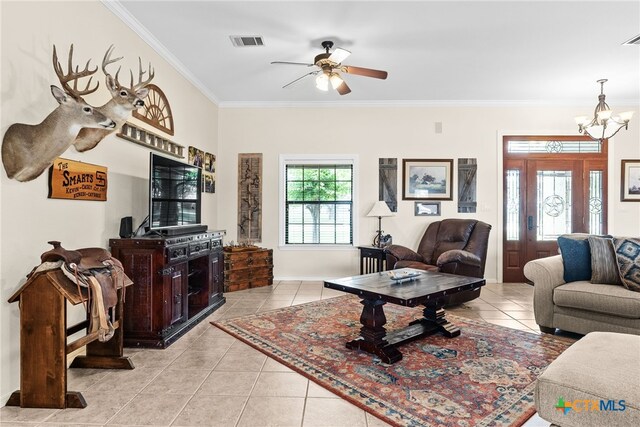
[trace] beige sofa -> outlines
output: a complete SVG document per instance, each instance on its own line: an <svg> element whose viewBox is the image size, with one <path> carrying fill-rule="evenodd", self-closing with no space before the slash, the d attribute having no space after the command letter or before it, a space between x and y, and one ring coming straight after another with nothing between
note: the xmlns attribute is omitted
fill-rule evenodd
<svg viewBox="0 0 640 427"><path fill-rule="evenodd" d="M593 284L588 281L581 281L565 283L563 279L564 271L561 254L528 262L524 268L524 275L534 283L534 309L535 319L542 332L554 333L556 328L581 334L586 334L593 331L616 332L640 335L640 292L631 291L619 285Z"/></svg>

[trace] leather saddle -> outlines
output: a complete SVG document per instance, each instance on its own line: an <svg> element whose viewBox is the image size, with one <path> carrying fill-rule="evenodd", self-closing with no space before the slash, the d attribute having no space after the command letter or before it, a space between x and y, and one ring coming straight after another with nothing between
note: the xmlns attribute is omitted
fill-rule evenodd
<svg viewBox="0 0 640 427"><path fill-rule="evenodd" d="M103 342L109 340L113 335L115 330L109 315L109 309L116 306L118 302L118 290L132 284L131 280L127 277L119 260L112 257L110 252L102 248L86 248L74 250L68 250L62 247L60 241L48 241L54 248L40 255L42 263L60 263L60 267L66 277L78 286L86 287L89 291L88 308L90 315L89 333L98 331L98 340Z"/></svg>

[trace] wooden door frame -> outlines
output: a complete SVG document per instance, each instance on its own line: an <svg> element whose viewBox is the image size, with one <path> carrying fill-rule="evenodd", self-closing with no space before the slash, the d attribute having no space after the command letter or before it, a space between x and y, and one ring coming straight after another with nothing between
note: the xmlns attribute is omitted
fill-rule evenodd
<svg viewBox="0 0 640 427"><path fill-rule="evenodd" d="M496 133L496 146L500 148L496 151L497 175L497 214L496 233L494 236L496 243L496 282L503 283L504 254L503 250L504 228L504 168L505 138L515 138L519 137L531 139L544 140L550 139L550 136L566 136L566 139L577 140L590 140L589 137L579 136L573 136L566 130L552 130L541 132L538 130L524 131L520 130L518 131L498 130ZM603 147L603 152L607 154L605 165L607 172L615 170L614 157L615 144L613 144L614 139L608 139ZM612 219L614 212L609 213L613 198L608 198L606 205L606 210L604 219L604 223L608 230L610 226L609 221ZM611 187L613 180L607 180L602 184L605 194L614 194Z"/></svg>

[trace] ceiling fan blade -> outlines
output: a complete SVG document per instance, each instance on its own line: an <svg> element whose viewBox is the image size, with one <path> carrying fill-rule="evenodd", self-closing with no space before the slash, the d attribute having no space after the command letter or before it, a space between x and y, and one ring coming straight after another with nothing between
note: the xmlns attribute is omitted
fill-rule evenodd
<svg viewBox="0 0 640 427"><path fill-rule="evenodd" d="M328 60L336 63L339 64L345 60L351 53L350 51L340 48L336 48L333 53L329 56Z"/></svg>
<svg viewBox="0 0 640 427"><path fill-rule="evenodd" d="M343 82L336 88L337 92L341 95L345 95L351 92L351 90L345 81L343 79Z"/></svg>
<svg viewBox="0 0 640 427"><path fill-rule="evenodd" d="M278 64L297 65L301 65L310 67L315 65L316 64L301 63L297 62L279 61L272 61L271 64Z"/></svg>
<svg viewBox="0 0 640 427"><path fill-rule="evenodd" d="M385 71L372 69L352 66L345 65L341 67L341 71L351 74L382 79L386 79L389 74Z"/></svg>
<svg viewBox="0 0 640 427"><path fill-rule="evenodd" d="M306 74L290 82L283 86L283 88L285 88L297 82L307 76L312 75L318 74L321 71L319 70L315 71L313 71Z"/></svg>

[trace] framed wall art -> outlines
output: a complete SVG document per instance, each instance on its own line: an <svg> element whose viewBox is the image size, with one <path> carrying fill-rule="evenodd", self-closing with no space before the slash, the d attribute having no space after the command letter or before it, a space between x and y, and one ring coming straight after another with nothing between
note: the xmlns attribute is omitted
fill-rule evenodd
<svg viewBox="0 0 640 427"><path fill-rule="evenodd" d="M414 213L415 216L441 216L440 206L440 202L431 202L427 201L425 202L415 202Z"/></svg>
<svg viewBox="0 0 640 427"><path fill-rule="evenodd" d="M453 159L403 159L403 200L452 200L453 163Z"/></svg>
<svg viewBox="0 0 640 427"><path fill-rule="evenodd" d="M206 152L204 155L204 160L205 158L204 165L204 170L207 172L211 173L215 173L215 166L216 156L213 154Z"/></svg>
<svg viewBox="0 0 640 427"><path fill-rule="evenodd" d="M192 146L188 146L188 163L202 168L204 165L204 151Z"/></svg>
<svg viewBox="0 0 640 427"><path fill-rule="evenodd" d="M215 178L213 174L207 172L203 172L202 175L202 192L207 193L215 193Z"/></svg>
<svg viewBox="0 0 640 427"><path fill-rule="evenodd" d="M630 160L621 160L621 201L631 201L640 202L640 159L636 159Z"/></svg>

